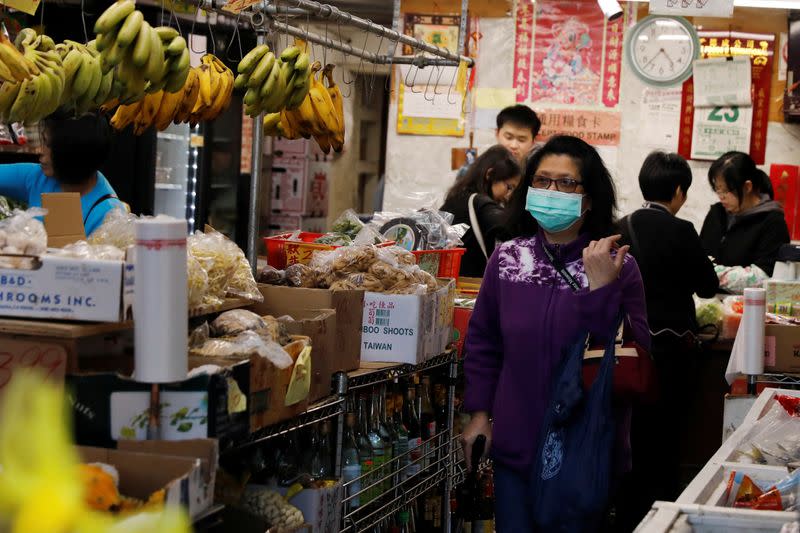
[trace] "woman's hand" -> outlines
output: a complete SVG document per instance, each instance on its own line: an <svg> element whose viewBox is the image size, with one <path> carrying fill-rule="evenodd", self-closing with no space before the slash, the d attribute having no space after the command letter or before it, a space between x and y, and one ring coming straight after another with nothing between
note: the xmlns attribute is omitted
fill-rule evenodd
<svg viewBox="0 0 800 533"><path fill-rule="evenodd" d="M612 258L611 251L614 246L620 239L622 235L615 235L596 241L591 241L587 247L583 250L583 261L587 277L589 281L590 291L596 290L610 284L618 278L623 266L625 258L631 246L623 246L617 250L616 257Z"/></svg>
<svg viewBox="0 0 800 533"><path fill-rule="evenodd" d="M468 473L472 469L471 461L473 444L479 435L483 435L487 438L483 458L487 455L489 451L491 443L491 434L492 430L489 415L485 412L475 412L472 416L470 421L463 431L461 437L461 442L464 453Z"/></svg>

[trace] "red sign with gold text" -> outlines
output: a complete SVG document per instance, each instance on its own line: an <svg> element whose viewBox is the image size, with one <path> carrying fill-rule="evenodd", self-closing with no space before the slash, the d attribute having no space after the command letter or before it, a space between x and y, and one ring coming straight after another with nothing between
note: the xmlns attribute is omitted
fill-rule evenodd
<svg viewBox="0 0 800 533"><path fill-rule="evenodd" d="M529 96L531 69L531 56L533 49L533 7L532 3L526 2L518 2L515 24L516 26L515 37L514 78L514 86L516 90L516 98L517 102L524 102L528 100Z"/></svg>
<svg viewBox="0 0 800 533"><path fill-rule="evenodd" d="M800 167L793 165L772 164L770 168L770 177L773 187L776 201L780 202L783 206L786 222L793 240L800 238L800 221L798 221L798 212L800 209L798 194L798 179L800 179Z"/></svg>
<svg viewBox="0 0 800 533"><path fill-rule="evenodd" d="M611 108L616 107L619 101L620 89L620 78L623 44L623 35L624 27L623 18L619 17L613 21L607 23L606 30L606 40L605 57L603 75L602 97L604 105Z"/></svg>
<svg viewBox="0 0 800 533"><path fill-rule="evenodd" d="M757 164L763 164L765 160L766 142L769 113L769 101L771 85L772 62L774 55L775 35L722 31L699 31L702 58L737 56L750 56L752 65L753 128L751 137L750 154ZM693 82L691 78L684 83L682 102L679 144L679 153L688 160L691 156L694 108L693 103Z"/></svg>

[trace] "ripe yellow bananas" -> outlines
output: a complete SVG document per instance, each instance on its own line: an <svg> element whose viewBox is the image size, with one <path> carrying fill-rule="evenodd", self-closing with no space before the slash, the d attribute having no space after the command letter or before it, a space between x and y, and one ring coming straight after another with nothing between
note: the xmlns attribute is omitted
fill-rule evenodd
<svg viewBox="0 0 800 533"><path fill-rule="evenodd" d="M164 130L172 123L190 122L195 124L202 120L214 120L230 103L233 89L234 79L232 71L225 66L223 62L211 54L206 54L201 60L201 67L190 69L182 86L176 92L170 92L164 89L147 94L143 99L129 104L125 104L118 107L111 121L112 126L118 130L133 124L135 134L139 135L145 132L149 127L154 126L159 130ZM206 85L208 100L204 99L201 94L201 85ZM0 90L0 101L2 101L2 90Z"/></svg>
<svg viewBox="0 0 800 533"><path fill-rule="evenodd" d="M8 39L3 32L0 32L0 80L8 82L20 82L40 73L38 67L24 56Z"/></svg>
<svg viewBox="0 0 800 533"><path fill-rule="evenodd" d="M265 115L263 123L265 134L292 139L313 137L324 153L328 154L332 148L336 153L343 151L345 136L345 125L342 95L333 78L334 65L327 65L323 71L321 78L316 75L322 68L318 61L311 66L311 75L309 81L310 88L305 97L296 109L287 109ZM323 76L327 82L327 88L322 82Z"/></svg>

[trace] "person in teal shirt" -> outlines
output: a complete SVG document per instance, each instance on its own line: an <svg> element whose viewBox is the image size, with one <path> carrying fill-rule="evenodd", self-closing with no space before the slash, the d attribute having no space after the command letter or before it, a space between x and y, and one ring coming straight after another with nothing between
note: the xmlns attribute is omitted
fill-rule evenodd
<svg viewBox="0 0 800 533"><path fill-rule="evenodd" d="M86 235L90 236L102 223L107 213L114 208L125 208L106 178L98 169L105 161L110 151L111 135L109 124L104 117L88 113L76 119L52 115L43 122L41 163L24 163L0 165L0 195L22 202L26 202L30 207L41 207L41 193L66 192L78 192L81 196L82 214Z"/></svg>

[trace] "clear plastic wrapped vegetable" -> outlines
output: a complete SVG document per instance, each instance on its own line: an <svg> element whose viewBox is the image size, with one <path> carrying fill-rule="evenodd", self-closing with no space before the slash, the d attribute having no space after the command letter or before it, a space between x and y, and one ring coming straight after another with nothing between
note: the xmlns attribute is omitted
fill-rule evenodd
<svg viewBox="0 0 800 533"><path fill-rule="evenodd" d="M15 255L26 255L37 256L43 254L47 247L47 235L43 223L36 218L45 214L46 210L38 208L33 208L26 210L14 210L11 216L0 221L0 254Z"/></svg>
<svg viewBox="0 0 800 533"><path fill-rule="evenodd" d="M134 245L136 240L135 233L135 222L138 218L136 215L129 213L122 209L118 208L109 211L106 215L102 224L88 239L89 243L97 245L113 245L120 249L124 250L128 247Z"/></svg>

